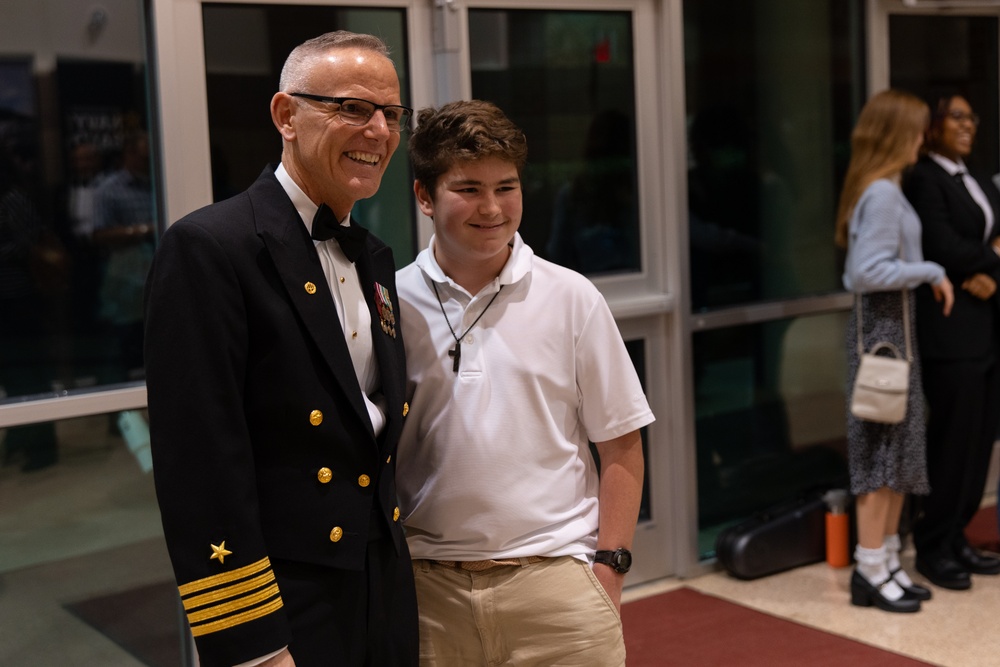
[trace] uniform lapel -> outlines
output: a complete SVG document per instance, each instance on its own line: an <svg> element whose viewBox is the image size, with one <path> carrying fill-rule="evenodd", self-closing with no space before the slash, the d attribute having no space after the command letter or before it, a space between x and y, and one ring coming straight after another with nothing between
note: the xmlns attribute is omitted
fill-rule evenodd
<svg viewBox="0 0 1000 667"><path fill-rule="evenodd" d="M293 205L274 176L272 170L266 170L249 190L258 235L262 239L293 306L301 319L303 327L315 343L326 363L355 411L371 431L372 427L332 296L314 245Z"/></svg>
<svg viewBox="0 0 1000 667"><path fill-rule="evenodd" d="M386 400L387 430L397 427L402 412L403 394L403 384L400 380L402 365L399 354L400 330L398 319L399 314L397 295L389 290L394 282L394 266L391 248L380 246L372 251L362 253L356 264L364 296L371 314L373 350L378 361L382 392ZM379 308L378 287L385 288L389 300ZM368 248L372 248L373 243L369 239ZM384 329L382 320L387 320Z"/></svg>

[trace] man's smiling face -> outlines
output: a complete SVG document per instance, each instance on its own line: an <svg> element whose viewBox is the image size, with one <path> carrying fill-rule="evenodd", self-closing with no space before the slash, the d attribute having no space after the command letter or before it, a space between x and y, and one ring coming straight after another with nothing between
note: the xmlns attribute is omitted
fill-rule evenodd
<svg viewBox="0 0 1000 667"><path fill-rule="evenodd" d="M390 158L400 143L400 132L389 131L382 111L376 111L367 124L360 126L349 125L341 120L334 105L307 99L288 97L292 111L289 122L292 141L287 148L291 151L298 182L314 202L327 204L339 218L344 217L358 200L370 197L376 193ZM401 103L398 79L392 62L382 55L358 48L332 49L314 64L307 79L307 93L332 97L349 97L363 99L382 105Z"/></svg>

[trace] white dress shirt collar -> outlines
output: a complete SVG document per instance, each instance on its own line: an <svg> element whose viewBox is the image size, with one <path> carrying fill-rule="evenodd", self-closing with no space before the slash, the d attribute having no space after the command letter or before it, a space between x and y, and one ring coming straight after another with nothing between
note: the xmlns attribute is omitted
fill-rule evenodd
<svg viewBox="0 0 1000 667"><path fill-rule="evenodd" d="M311 200L287 172L282 163L280 163L275 172L275 176L289 197L303 221L310 236L312 232L312 221L319 206ZM350 217L350 211L345 218L339 222L342 226L349 223Z"/></svg>

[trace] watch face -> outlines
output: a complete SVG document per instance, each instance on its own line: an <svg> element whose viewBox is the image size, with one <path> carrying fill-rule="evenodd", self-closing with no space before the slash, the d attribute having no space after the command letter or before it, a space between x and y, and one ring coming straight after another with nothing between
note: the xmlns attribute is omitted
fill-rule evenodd
<svg viewBox="0 0 1000 667"><path fill-rule="evenodd" d="M613 560L615 570L621 573L628 572L632 564L632 556L630 552L624 549L620 549L615 552Z"/></svg>

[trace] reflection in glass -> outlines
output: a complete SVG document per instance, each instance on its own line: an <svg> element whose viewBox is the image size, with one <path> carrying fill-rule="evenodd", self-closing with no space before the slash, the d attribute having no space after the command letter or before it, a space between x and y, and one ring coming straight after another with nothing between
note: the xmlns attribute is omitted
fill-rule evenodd
<svg viewBox="0 0 1000 667"><path fill-rule="evenodd" d="M37 31L38 21L49 18L45 5L0 8L0 22L10 34L25 35L16 57L0 51L0 400L15 401L142 380L144 374L142 356L142 290L153 252L157 220L155 160L150 149L149 85L143 35L143 2L119 2L112 13L94 10L101 19L73 39L59 40L59 30ZM4 461L25 471L46 469L58 462L59 434L51 422L7 429L1 449ZM114 19L117 31L104 31L108 18Z"/></svg>
<svg viewBox="0 0 1000 667"><path fill-rule="evenodd" d="M528 138L529 158L524 177L524 211L520 233L537 254L589 275L640 270L636 169L635 100L631 12L517 11L469 9L469 26L473 97L494 102L524 130Z"/></svg>
<svg viewBox="0 0 1000 667"><path fill-rule="evenodd" d="M704 556L714 548L714 537L722 527L777 503L792 500L812 490L847 486L845 428L845 314L839 313L699 332L693 336L696 403L696 425L700 546Z"/></svg>
<svg viewBox="0 0 1000 667"><path fill-rule="evenodd" d="M203 3L202 8L204 33L212 179L214 201L220 201L243 191L255 181L267 164L280 162L281 140L270 118L269 106L272 96L277 92L281 68L289 52L304 41L330 31L341 29L377 35L387 43L399 78L403 106L411 106L407 52L405 10L385 8L364 9L311 5L248 5ZM351 216L393 248L396 263L400 267L412 261L416 254L415 217L410 169L406 148L408 135L404 130L401 141L388 166L376 195L355 205ZM302 92L325 94L331 92L314 90Z"/></svg>
<svg viewBox="0 0 1000 667"><path fill-rule="evenodd" d="M143 436L144 415L140 411L115 414L103 414L43 424L58 440L58 457L42 469L24 469L22 464L32 458L31 451L5 449L0 466L0 613L1 618L0 665L46 665L69 664L130 667L134 665L181 665L182 630L178 611L179 597L164 543L148 456L148 439ZM9 445L13 429L0 430L0 440Z"/></svg>
<svg viewBox="0 0 1000 667"><path fill-rule="evenodd" d="M860 1L823 0L805 3L794 0L690 0L684 1L686 90L689 149L688 181L691 297L694 312L841 290L832 232L839 182L846 167L852 119L863 101L864 85L860 56L864 51L860 30L863 5Z"/></svg>

